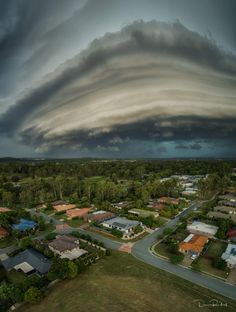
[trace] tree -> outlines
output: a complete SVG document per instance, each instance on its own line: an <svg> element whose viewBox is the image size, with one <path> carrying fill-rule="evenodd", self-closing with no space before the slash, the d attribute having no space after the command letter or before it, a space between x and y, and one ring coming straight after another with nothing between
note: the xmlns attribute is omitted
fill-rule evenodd
<svg viewBox="0 0 236 312"><path fill-rule="evenodd" d="M170 228L166 228L163 230L163 234L166 235L170 235L171 234L173 230Z"/></svg>
<svg viewBox="0 0 236 312"><path fill-rule="evenodd" d="M67 259L55 258L54 257L52 264L48 273L48 278L51 280L60 279L73 278L77 275L78 271L76 264L72 263L74 262Z"/></svg>
<svg viewBox="0 0 236 312"><path fill-rule="evenodd" d="M134 234L137 234L142 232L143 231L143 227L141 225L137 225L134 229Z"/></svg>
<svg viewBox="0 0 236 312"><path fill-rule="evenodd" d="M72 279L76 277L78 273L78 268L75 263L74 263L71 261L69 261L68 264L68 275L67 273L68 278Z"/></svg>
<svg viewBox="0 0 236 312"><path fill-rule="evenodd" d="M39 288L34 287L30 287L25 293L24 296L24 300L31 303L38 303L42 298L42 294L41 290L37 289Z"/></svg>
<svg viewBox="0 0 236 312"><path fill-rule="evenodd" d="M170 259L171 263L176 264L180 263L184 259L184 255L181 253L177 254L175 254L170 257Z"/></svg>
<svg viewBox="0 0 236 312"><path fill-rule="evenodd" d="M214 260L213 258L212 264L214 267L220 270L225 270L227 266L227 262L224 260L220 258L215 258Z"/></svg>
<svg viewBox="0 0 236 312"><path fill-rule="evenodd" d="M18 244L21 249L27 249L27 248L32 246L32 239L29 237L23 237L19 242Z"/></svg>
<svg viewBox="0 0 236 312"><path fill-rule="evenodd" d="M57 235L57 233L53 232L49 233L45 236L45 239L49 241L55 239Z"/></svg>

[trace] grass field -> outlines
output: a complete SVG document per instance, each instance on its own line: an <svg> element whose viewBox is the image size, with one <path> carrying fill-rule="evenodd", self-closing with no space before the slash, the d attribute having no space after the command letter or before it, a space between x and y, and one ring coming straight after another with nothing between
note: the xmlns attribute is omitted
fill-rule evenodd
<svg viewBox="0 0 236 312"><path fill-rule="evenodd" d="M42 312L46 311L55 312L88 312L86 311L95 312L157 312L174 311L178 312L199 311L198 303L194 300L201 300L206 303L215 298L227 303L228 307L214 308L214 311L236 311L236 302L225 298L208 291L179 278L147 265L137 260L130 255L124 253L112 252L112 256L103 259L73 280L61 282L57 284L49 290L46 297L40 304L34 305L25 305L17 311L22 312ZM212 311L212 306L199 309L202 311Z"/></svg>

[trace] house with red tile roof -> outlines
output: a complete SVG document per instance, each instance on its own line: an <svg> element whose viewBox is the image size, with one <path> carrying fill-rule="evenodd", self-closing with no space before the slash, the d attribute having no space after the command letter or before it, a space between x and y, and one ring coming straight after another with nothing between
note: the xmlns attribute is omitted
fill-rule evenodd
<svg viewBox="0 0 236 312"><path fill-rule="evenodd" d="M236 242L236 228L232 228L234 229L230 229L227 233L227 237L228 239Z"/></svg>
<svg viewBox="0 0 236 312"><path fill-rule="evenodd" d="M208 241L208 237L199 235L191 234L190 233L179 245L179 251L190 256L195 255L199 256L203 249L205 245Z"/></svg>
<svg viewBox="0 0 236 312"><path fill-rule="evenodd" d="M4 227L0 226L0 239L2 239L9 235L9 233Z"/></svg>

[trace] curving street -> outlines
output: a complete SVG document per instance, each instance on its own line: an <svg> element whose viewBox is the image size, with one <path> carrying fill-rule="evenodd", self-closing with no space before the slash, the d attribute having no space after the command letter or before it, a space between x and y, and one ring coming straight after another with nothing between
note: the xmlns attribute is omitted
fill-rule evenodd
<svg viewBox="0 0 236 312"><path fill-rule="evenodd" d="M156 242L157 236L162 234L165 228L174 228L178 223L180 218L187 215L190 212L197 209L201 206L203 202L194 203L186 209L173 219L168 222L163 226L152 233L141 239L134 244L132 250L131 254L138 259L148 264L176 275L191 282L203 287L207 288L212 291L233 299L236 300L236 287L221 280L192 270L179 265L175 265L159 257L152 254L150 250L151 246ZM78 228L70 228L59 232L62 233L69 233L74 230L78 231L84 234L89 234L93 238L102 241L106 247L114 250L118 250L121 247L122 243L103 236L97 233L92 232ZM52 219L55 224L60 224L64 222L62 222L41 212L42 213L38 213L47 220Z"/></svg>

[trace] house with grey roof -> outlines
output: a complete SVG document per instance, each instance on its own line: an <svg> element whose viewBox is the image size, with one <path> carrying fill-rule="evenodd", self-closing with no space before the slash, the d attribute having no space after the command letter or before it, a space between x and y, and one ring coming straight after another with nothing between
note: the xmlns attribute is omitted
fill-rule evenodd
<svg viewBox="0 0 236 312"><path fill-rule="evenodd" d="M35 250L31 248L23 251L17 254L17 255L13 257L9 257L6 259L1 261L4 268L8 271L10 271L13 269L18 270L16 271L21 271L28 275L34 274L34 273L42 275L47 273L48 272L51 265L51 261L42 254Z"/></svg>
<svg viewBox="0 0 236 312"><path fill-rule="evenodd" d="M87 251L83 249L80 248L79 242L78 238L68 235L64 235L60 236L57 236L53 241L49 243L49 249L52 250L55 255L59 255L61 259L62 258L66 258L72 260L77 258L87 253Z"/></svg>
<svg viewBox="0 0 236 312"><path fill-rule="evenodd" d="M228 244L228 245L225 251L222 255L221 258L227 262L227 266L230 268L236 268L236 244Z"/></svg>
<svg viewBox="0 0 236 312"><path fill-rule="evenodd" d="M117 217L110 219L103 222L101 224L103 227L111 229L116 229L122 232L123 234L123 238L128 238L134 234L134 230L137 225L142 225L142 223L138 221L134 220L130 220L124 217Z"/></svg>

